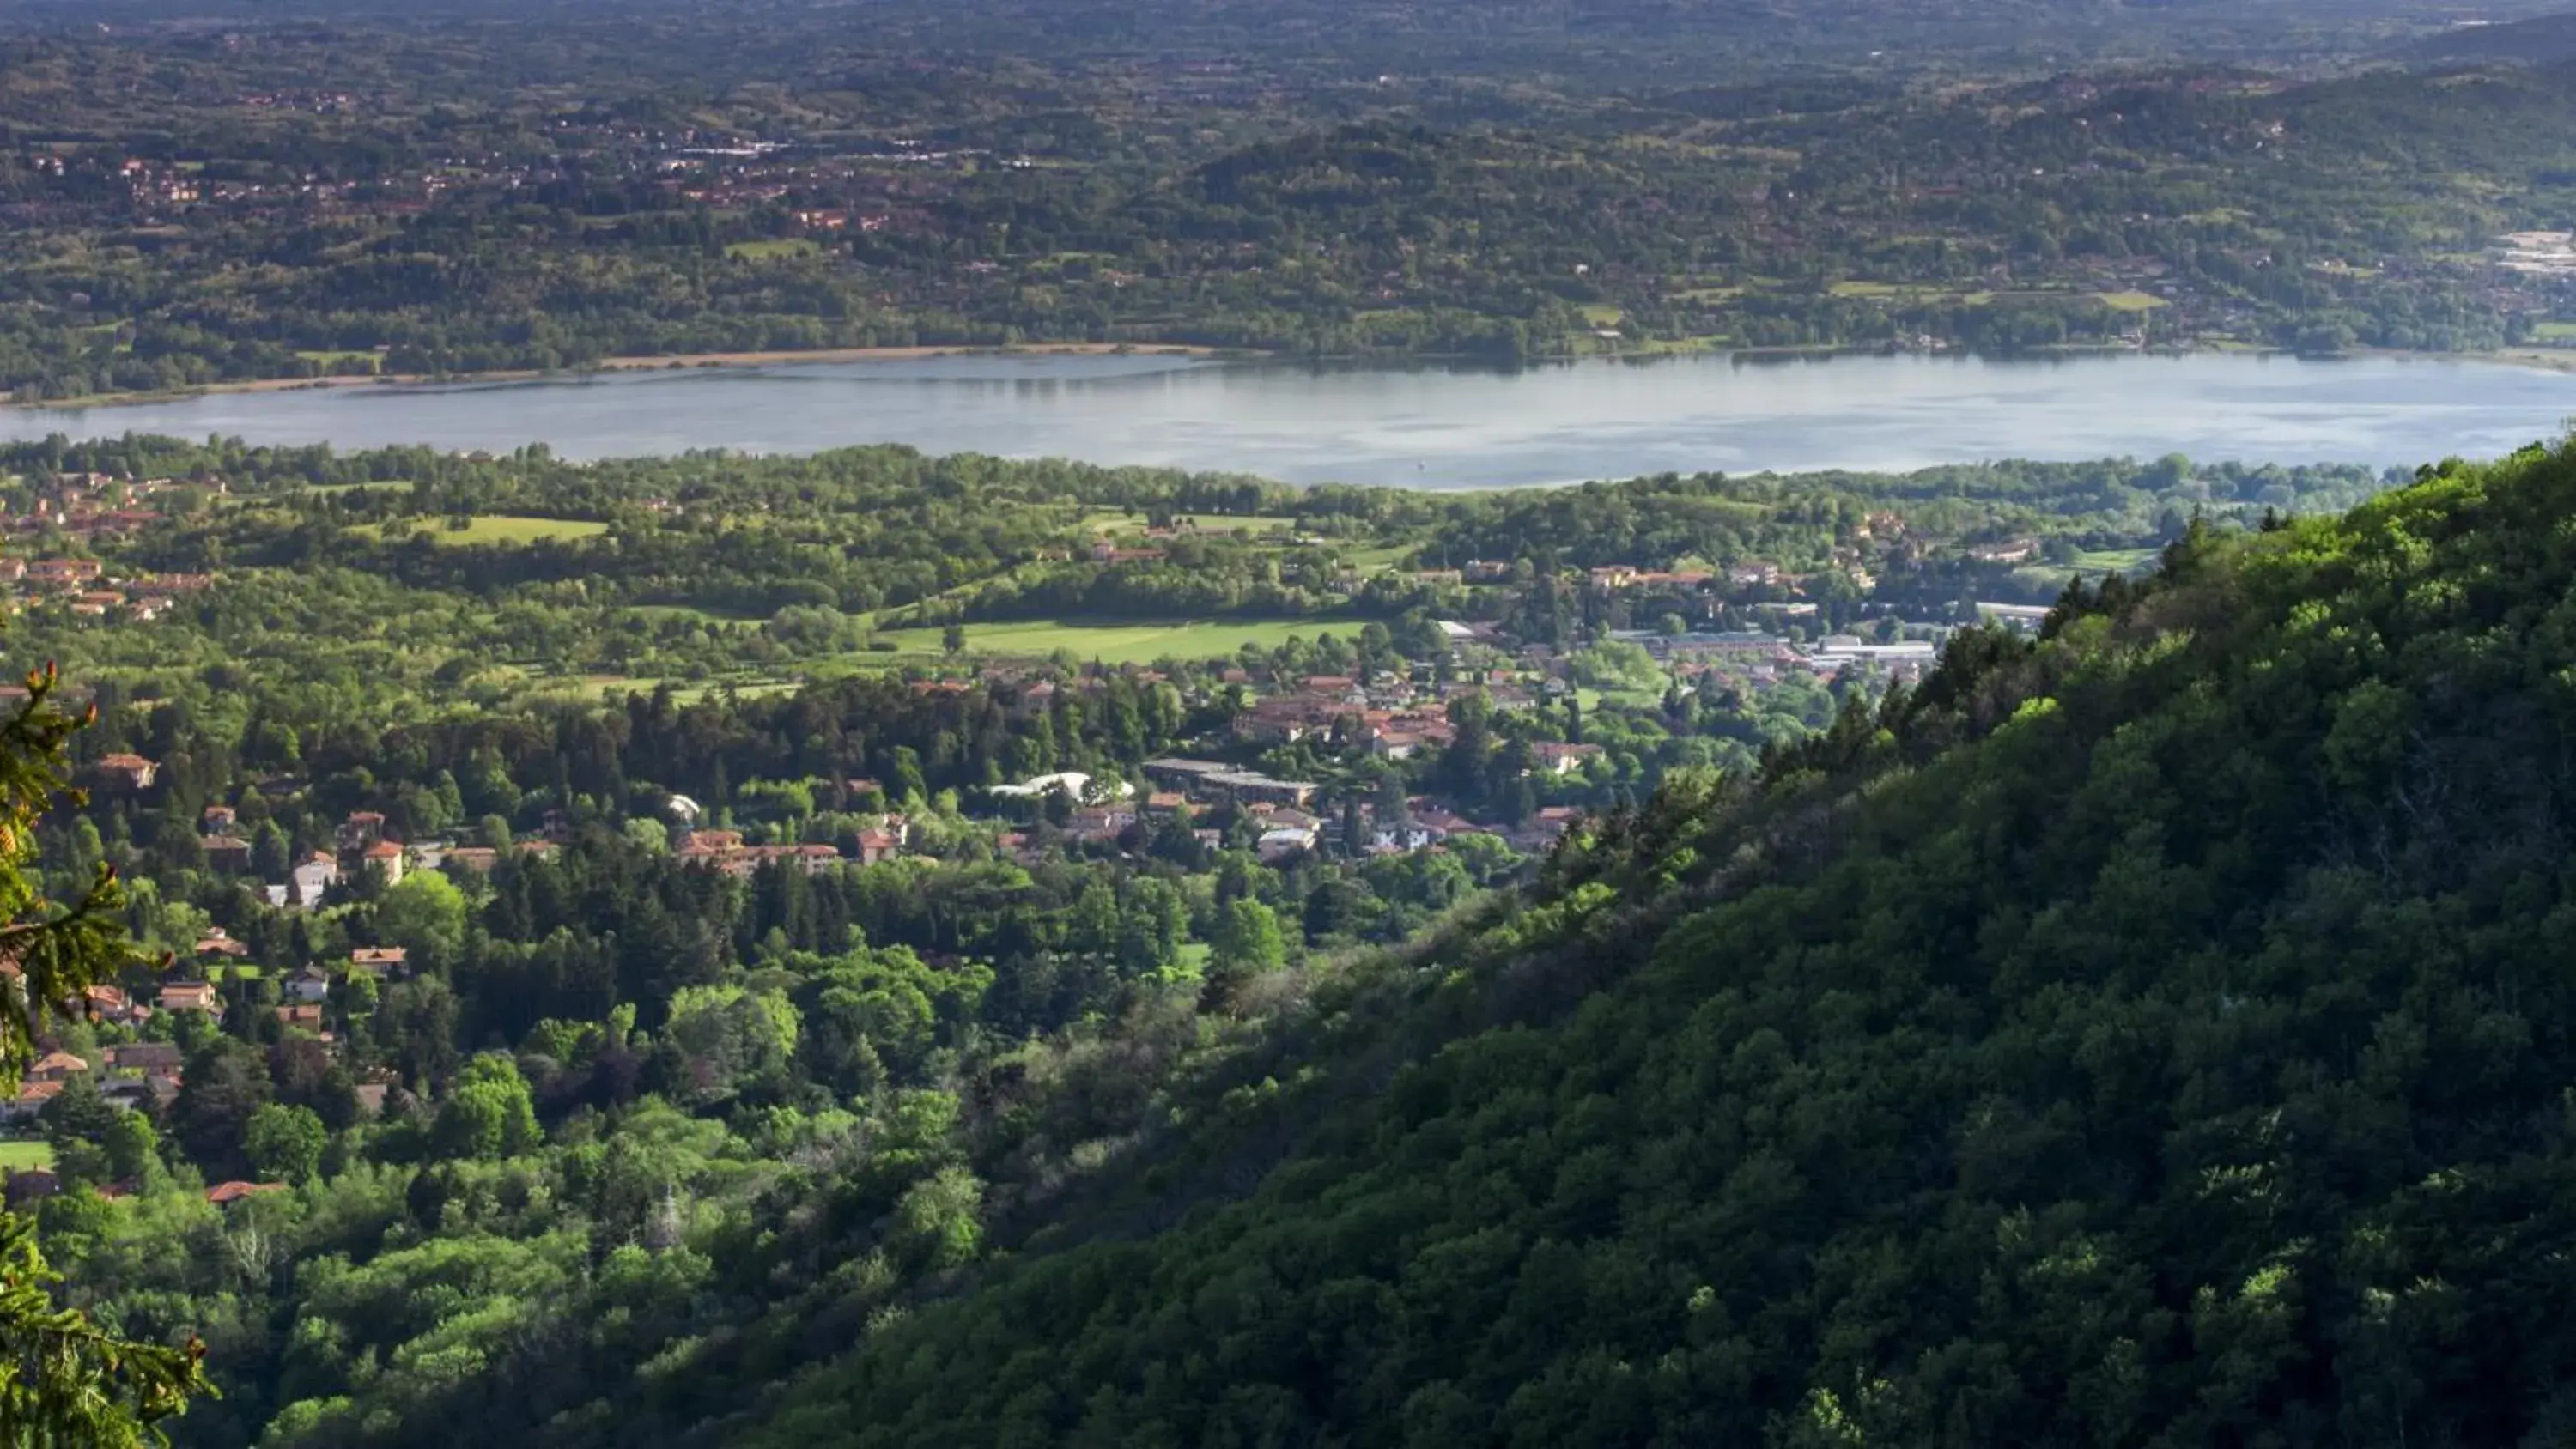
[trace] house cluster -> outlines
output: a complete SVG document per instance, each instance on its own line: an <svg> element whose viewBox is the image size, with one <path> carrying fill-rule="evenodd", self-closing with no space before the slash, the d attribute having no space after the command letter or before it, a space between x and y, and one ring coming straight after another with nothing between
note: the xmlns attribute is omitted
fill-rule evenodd
<svg viewBox="0 0 2576 1449"><path fill-rule="evenodd" d="M1256 853L1274 864L1308 851L1338 847L1369 854L1391 854L1433 849L1457 834L1488 833L1524 846L1550 842L1577 813L1570 808L1552 808L1518 832L1470 821L1445 811L1427 797L1416 797L1400 818L1380 819L1372 803L1355 809L1360 835L1352 841L1349 822L1318 802L1319 786L1213 760L1161 757L1141 766L1152 787L1140 797L1121 782L1098 782L1072 771L995 789L996 796L1025 799L1058 792L1077 802L1061 822L1065 836L1090 845L1118 845L1134 829L1160 830L1176 820L1190 820L1191 833L1209 849L1224 845L1224 831L1196 824L1199 813L1229 806L1251 822ZM1549 746L1537 767L1562 773L1599 754L1599 746ZM996 844L1019 860L1032 863L1044 854L1037 837L1025 830L1005 829Z"/></svg>
<svg viewBox="0 0 2576 1449"><path fill-rule="evenodd" d="M884 230L891 218L883 213L862 214L843 207L799 209L790 213L797 226L804 231L834 232L851 231L870 233Z"/></svg>
<svg viewBox="0 0 2576 1449"><path fill-rule="evenodd" d="M1967 551L1969 557L1976 562L1993 565L2018 565L2030 562L2039 556L2040 548L2036 539L2024 536L2000 541L1973 545Z"/></svg>
<svg viewBox="0 0 2576 1449"><path fill-rule="evenodd" d="M1926 631L1933 637L1874 641L1847 634L1829 634L1805 644L1759 630L1691 632L1675 635L1638 630L1614 631L1613 638L1639 644L1686 676L1714 673L1759 691L1796 675L1829 680L1849 670L1891 677L1917 676L1935 666L1947 627L1929 626Z"/></svg>
<svg viewBox="0 0 2576 1449"><path fill-rule="evenodd" d="M911 832L908 822L899 814L887 814L878 818L878 823L857 831L849 851L837 844L820 842L748 844L739 830L710 828L689 831L673 853L682 867L746 878L765 865L791 867L809 875L818 875L845 864L874 865L900 856Z"/></svg>
<svg viewBox="0 0 2576 1449"><path fill-rule="evenodd" d="M2557 231L2524 231L2505 235L2496 239L2492 249L2498 267L2529 276L2555 280L2576 277L2576 233Z"/></svg>
<svg viewBox="0 0 2576 1449"><path fill-rule="evenodd" d="M1793 573L1772 562L1760 560L1740 562L1719 570L1693 569L1657 570L1622 564L1591 568L1586 575L1590 589L1606 597L1634 592L1726 596L1742 601L1765 596L1803 596L1819 578L1835 574L1847 579L1863 596L1875 589L1878 580L1867 565L1868 557L1856 542L1832 546L1825 569L1805 574ZM1874 536L1865 525L1856 532L1859 540L1901 538L1903 523L1892 514L1873 514L1884 521L1889 532Z"/></svg>
<svg viewBox="0 0 2576 1449"><path fill-rule="evenodd" d="M1450 841L1469 835L1492 836L1522 850L1546 849L1583 813L1573 806L1545 806L1517 828L1460 816L1427 796L1413 796L1401 813L1381 812L1372 802L1357 809L1359 835L1355 841L1349 837L1349 823L1290 810L1275 810L1266 817L1255 850L1267 862L1276 863L1306 851L1335 848L1378 857L1440 849Z"/></svg>
<svg viewBox="0 0 2576 1449"><path fill-rule="evenodd" d="M245 970L250 947L220 928L210 928L196 941L187 975L158 983L155 1006L129 1005L111 988L93 989L93 1010L101 1019L136 1025L159 1012L197 1012L221 1020L227 1008L215 977L227 971ZM367 977L381 984L406 979L411 973L406 947L366 946L353 949L338 976L310 964L276 981L278 1004L270 1008L281 1026L310 1032L327 1047L337 1049L339 1042L325 1024L324 1008L335 980ZM115 995L114 1009L98 996L102 990Z"/></svg>
<svg viewBox="0 0 2576 1449"><path fill-rule="evenodd" d="M503 852L495 847L459 845L446 840L402 841L388 835L386 818L381 812L362 810L352 812L334 828L333 849L309 851L287 863L284 880L266 883L262 888L269 904L280 909L307 910L320 906L333 888L372 871L388 885L399 883L410 871L454 868L487 875ZM255 864L255 847L243 833L235 807L217 802L206 806L200 818L199 846L210 867L235 874L249 872ZM542 836L518 841L508 848L517 853L543 855L555 852L564 833L559 824Z"/></svg>
<svg viewBox="0 0 2576 1449"><path fill-rule="evenodd" d="M242 215L318 214L369 217L416 217L446 198L504 198L578 177L620 177L649 184L674 201L735 208L779 203L798 230L827 235L936 225L934 204L955 188L955 175L983 168L1025 169L1033 162L967 148L950 149L906 139L858 142L839 155L814 156L812 147L704 133L692 128L657 128L562 117L549 127L549 153L532 156L520 147L463 146L361 177L312 172L254 178L211 176L189 163L147 156L38 156L29 163L34 175L57 184L30 201L57 212L76 205L152 222L207 210ZM364 99L335 91L284 90L245 93L232 103L252 115L291 111L328 115L360 112Z"/></svg>
<svg viewBox="0 0 2576 1449"><path fill-rule="evenodd" d="M90 1084L107 1103L157 1116L168 1112L185 1083L184 1048L169 1040L127 1040L75 1052L55 1046L29 1065L15 1093L0 1097L0 1126L24 1132L40 1121L48 1105L78 1081ZM90 1018L103 1027L139 1029L158 1012L195 1011L220 1017L224 1007L214 983L201 980L170 980L157 985L156 1005L147 1005L117 986L97 985L86 990ZM272 1008L283 1026L309 1032L336 1056L341 1045L324 1023L324 1007L334 977L310 966L280 982L280 1004ZM55 1175L42 1169L10 1172L4 1188L11 1205L49 1196L60 1188ZM398 948L363 948L351 955L349 975L400 976L405 953ZM358 1110L369 1116L379 1115L396 1078L381 1067L370 1071L354 1088ZM248 953L246 947L216 928L197 943L197 966L229 962ZM232 1181L206 1188L206 1199L220 1207L283 1188L282 1184ZM131 1183L102 1187L101 1196L115 1198L132 1191Z"/></svg>
<svg viewBox="0 0 2576 1449"><path fill-rule="evenodd" d="M1322 821L1309 811L1319 787L1313 782L1279 779L1258 771L1214 761L1183 758L1165 758L1145 762L1143 772L1156 787L1147 797L1144 809L1149 816L1168 817L1186 810L1204 809L1230 803L1255 820L1261 832L1255 845L1264 859L1278 859L1315 846ZM1218 844L1218 832L1202 829L1194 831L1205 844Z"/></svg>
<svg viewBox="0 0 2576 1449"><path fill-rule="evenodd" d="M1637 589L1680 589L1695 590L1705 588L1718 575L1708 570L1643 570L1632 565L1620 564L1592 568L1587 572L1590 585L1596 593L1611 594ZM1748 571L1756 574L1766 570L1775 582L1779 572L1774 565L1748 565Z"/></svg>
<svg viewBox="0 0 2576 1449"><path fill-rule="evenodd" d="M68 557L21 558L0 556L0 585L19 598L65 608L73 614L102 618L112 613L147 621L168 611L179 598L213 587L213 577L205 574L141 574L111 577L98 559Z"/></svg>
<svg viewBox="0 0 2576 1449"><path fill-rule="evenodd" d="M1349 742L1366 744L1371 752L1388 759L1407 759L1421 749L1446 745L1453 732L1436 690L1426 696L1419 687L1392 674L1382 674L1366 682L1350 676L1310 676L1291 687L1252 702L1234 721L1235 734L1244 739L1287 744L1312 735L1336 734Z"/></svg>
<svg viewBox="0 0 2576 1449"><path fill-rule="evenodd" d="M1311 804L1318 787L1314 782L1285 780L1220 762L1181 758L1165 758L1144 762L1143 772L1152 781L1191 804L1212 806L1229 800L1249 807L1263 805L1301 809Z"/></svg>
<svg viewBox="0 0 2576 1449"><path fill-rule="evenodd" d="M136 480L103 473L73 472L62 475L37 495L26 509L14 512L0 506L0 530L23 535L53 534L84 539L130 535L162 519L162 513L144 506L152 496L186 485L182 480L159 478ZM204 485L221 493L226 486L217 482Z"/></svg>
<svg viewBox="0 0 2576 1449"><path fill-rule="evenodd" d="M47 1051L27 1069L15 1096L0 1100L0 1121L20 1126L31 1122L76 1079L89 1080L106 1100L124 1106L157 1112L177 1097L182 1081L182 1050L168 1042L138 1042L104 1047L97 1062L64 1050Z"/></svg>

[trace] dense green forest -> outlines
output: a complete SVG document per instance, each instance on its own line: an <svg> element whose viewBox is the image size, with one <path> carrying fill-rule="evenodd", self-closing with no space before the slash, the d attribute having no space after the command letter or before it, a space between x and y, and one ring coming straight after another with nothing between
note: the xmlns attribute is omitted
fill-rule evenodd
<svg viewBox="0 0 2576 1449"><path fill-rule="evenodd" d="M2562 623L2576 448L2445 467L2348 515L2185 533L2152 576L2069 590L2037 640L1963 630L1917 687L1854 697L1831 727L1741 773L1688 775L1568 836L1526 886L1445 894L1448 910L1339 955L1279 940L1287 900L1246 861L1201 886L1112 865L993 973L937 966L977 907L904 905L871 870L818 894L782 872L707 896L624 828L465 887L383 889L253 948L276 960L401 939L440 965L348 1016L344 1029L434 1091L375 1126L355 1115L345 1069L286 1031L263 1046L186 1026L187 1078L128 1202L60 1195L40 1215L80 1300L128 1333L202 1332L230 1396L188 1421L195 1442L403 1443L473 1430L518 1441L1009 1443L1647 1443L1660 1436L1797 1442L2550 1442L2557 1437L2564 1056L2557 979ZM67 1090L46 1116L66 1173L118 1174L118 1110ZM237 1169L303 1186L222 1208L167 1178ZM1087 1018L1029 996L1035 961L1101 972ZM1169 946L1220 905L1211 964L1175 977ZM590 921L679 937L596 959ZM684 741L637 714L619 770ZM559 727L549 772L607 767Z"/></svg>
<svg viewBox="0 0 2576 1449"><path fill-rule="evenodd" d="M31 881L61 900L110 867L124 886L113 915L145 954L81 1012L43 1024L0 1156L74 1307L129 1338L203 1345L216 1399L179 1422L187 1444L396 1443L462 1417L499 1437L736 1430L758 1386L1029 1254L1169 1224L1189 1205L1242 1195L1292 1143L1304 1093L1353 1090L1334 1063L1406 1048L1421 962L1464 973L1424 1030L1460 1031L1488 1010L1475 970L1553 938L1600 845L1683 803L1739 793L1849 711L1903 707L1902 674L1866 651L1932 650L1982 610L2149 564L2162 544L2350 506L2393 481L2368 469L2205 466L2179 457L1864 474L1665 477L1493 495L1282 487L1249 478L855 449L807 457L568 461L130 438L0 449L11 672L54 660L99 714L70 744L84 798L57 804L28 835Z"/></svg>
<svg viewBox="0 0 2576 1449"><path fill-rule="evenodd" d="M0 386L22 401L273 379L585 367L616 359L887 346L1172 343L1309 355L1426 354L1501 360L1708 348L2357 347L2482 352L2576 337L2564 265L2503 265L2499 236L2576 225L2566 65L2390 69L2362 41L2270 69L2155 49L2082 69L1962 46L1760 69L1750 38L1690 76L1625 61L1653 48L1614 29L1536 72L1355 40L1329 58L1276 33L1232 50L975 44L921 49L849 28L845 11L787 6L618 28L538 13L503 22L258 21L0 32Z"/></svg>
<svg viewBox="0 0 2576 1449"><path fill-rule="evenodd" d="M72 746L88 794L36 824L31 881L59 900L116 866L120 922L147 954L89 1014L43 1027L8 1163L69 1304L117 1335L202 1346L216 1387L175 1429L187 1444L1038 1443L2255 1442L2548 1442L2557 1434L2553 1188L2564 1161L2557 995L2560 627L2576 446L2429 469L2392 494L2369 472L2105 462L1784 479L1688 478L1460 498L862 450L810 458L563 463L127 440L11 452L12 513L48 505L27 566L96 563L136 593L208 570L166 613L32 592L6 643L65 656L101 710ZM903 559L1066 569L1093 536L1317 589L1311 634L1135 664L975 646L1006 626L975 568L895 586ZM1640 614L1688 608L1679 633L1797 658L1852 573L1945 582L1842 604L1878 638L1940 637L1933 668L1788 677L1641 647ZM772 646L772 681L628 677L584 693L538 682L640 609L660 666ZM2035 634L1963 624L1950 608L2075 538L2146 573L2078 569ZM1312 783L1308 828L1247 797L1165 796L1170 755ZM662 600L789 575L820 590L747 618ZM165 480L123 533L80 534L98 478ZM1063 770L1138 791L1030 797L994 787ZM1298 739L1243 730L1318 697L1342 717ZM519 639L508 689L463 663ZM1428 740L1390 754L1371 718Z"/></svg>
<svg viewBox="0 0 2576 1449"><path fill-rule="evenodd" d="M1426 492L871 447L590 459L127 436L0 445L0 1441L275 1449L511 1444L1182 1446L2551 1445L2576 1440L2576 1112L2567 838L2576 812L2576 439L2408 471L2143 457L1798 474L1676 473L1507 492ZM2576 78L2567 19L2509 2L2464 23L2391 4L1765 1L755 4L92 0L0 12L0 406L163 390L713 362L840 349L1069 345L1529 360L1727 350L2389 349L2576 360Z"/></svg>
<svg viewBox="0 0 2576 1449"><path fill-rule="evenodd" d="M2567 1435L2568 1060L2565 683L2576 447L2454 468L2352 514L2226 540L2195 533L2142 585L2069 593L2038 644L1963 634L1929 680L1774 760L1762 779L1663 797L1561 853L1527 907L1312 1008L1359 1044L1259 1093L1254 1191L1166 1195L1168 1232L1030 1255L872 1332L856 1354L798 1383L743 1442L928 1444L2557 1443ZM1349 1018L1401 999L1398 1021Z"/></svg>

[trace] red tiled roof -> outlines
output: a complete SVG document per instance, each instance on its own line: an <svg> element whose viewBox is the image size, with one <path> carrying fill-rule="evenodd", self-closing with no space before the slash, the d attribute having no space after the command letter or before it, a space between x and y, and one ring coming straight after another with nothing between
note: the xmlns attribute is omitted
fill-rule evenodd
<svg viewBox="0 0 2576 1449"><path fill-rule="evenodd" d="M258 1194L285 1190L285 1183L261 1183L233 1180L208 1188L205 1194L207 1202L218 1205L227 1205Z"/></svg>

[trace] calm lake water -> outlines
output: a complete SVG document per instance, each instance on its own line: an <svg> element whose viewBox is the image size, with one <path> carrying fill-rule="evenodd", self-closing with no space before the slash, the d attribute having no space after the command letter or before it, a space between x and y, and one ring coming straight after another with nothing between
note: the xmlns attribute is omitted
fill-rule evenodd
<svg viewBox="0 0 2576 1449"><path fill-rule="evenodd" d="M1716 356L1633 363L1597 361L1510 373L1451 369L1341 370L1150 357L975 357L620 374L530 383L231 394L116 408L0 409L0 433L17 438L145 432L357 447L402 443L503 451L538 440L573 458L714 448L797 453L856 443L902 442L928 450L1231 470L1298 482L1338 481L1443 488L1531 485L1669 471L1911 467L2009 457L2067 459L2180 452L2206 461L2415 463L2448 455L2489 456L2559 432L2576 407L2576 374L2441 360L2312 361L2235 355L2122 356L2036 361L1910 356L1755 361Z"/></svg>

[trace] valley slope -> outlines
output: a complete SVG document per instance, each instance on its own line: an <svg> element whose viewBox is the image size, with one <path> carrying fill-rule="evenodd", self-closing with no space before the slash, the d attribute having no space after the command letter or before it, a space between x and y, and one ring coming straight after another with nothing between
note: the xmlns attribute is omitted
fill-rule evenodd
<svg viewBox="0 0 2576 1449"><path fill-rule="evenodd" d="M2036 645L1969 633L1921 688L1777 758L1758 787L1677 789L1560 853L1538 898L1388 970L1411 1004L1352 1038L1377 1044L1249 1088L1237 1141L1265 1143L1258 1188L1220 1207L1204 1171L1146 1173L1178 1225L1025 1257L908 1314L880 1313L857 1349L747 1415L703 1425L706 1441L766 1445L1299 1445L2551 1443L2572 1432L2576 1221L2568 835L2576 706L2576 447L2448 468L2343 518L2177 544L2152 582L2069 598ZM1314 1009L1386 1009L1385 992Z"/></svg>

